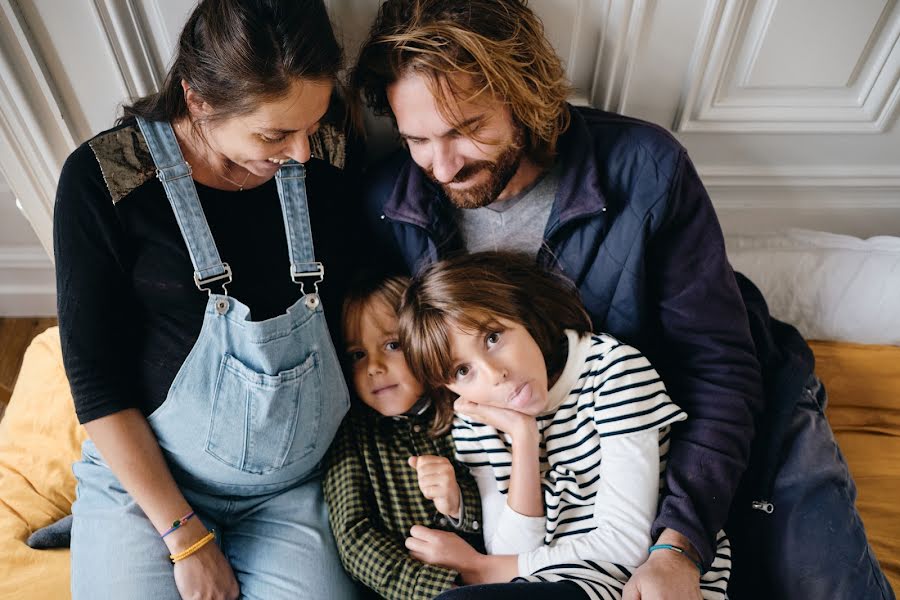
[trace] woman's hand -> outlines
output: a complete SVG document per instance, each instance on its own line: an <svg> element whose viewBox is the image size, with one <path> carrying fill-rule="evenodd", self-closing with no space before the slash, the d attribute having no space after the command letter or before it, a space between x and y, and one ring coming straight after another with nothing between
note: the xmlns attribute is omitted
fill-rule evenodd
<svg viewBox="0 0 900 600"><path fill-rule="evenodd" d="M538 441L536 418L511 409L484 404L475 403L460 397L454 402L454 411L465 415L476 421L490 426L511 436L514 441Z"/></svg>
<svg viewBox="0 0 900 600"><path fill-rule="evenodd" d="M231 567L224 555L215 543L211 542L192 555L174 564L174 575L176 586L183 600L236 600L239 595L239 587Z"/></svg>
<svg viewBox="0 0 900 600"><path fill-rule="evenodd" d="M421 455L408 458L408 464L416 470L420 490L426 498L433 501L437 510L441 513L458 520L460 513L461 493L455 475L454 467L448 459L444 457L431 455Z"/></svg>
<svg viewBox="0 0 900 600"><path fill-rule="evenodd" d="M176 562L174 566L174 575L176 586L183 600L236 600L239 596L239 587L230 564L215 542L211 541L193 554L182 560ZM185 549L205 535L207 531L198 518L194 518L166 538L171 552L174 553Z"/></svg>

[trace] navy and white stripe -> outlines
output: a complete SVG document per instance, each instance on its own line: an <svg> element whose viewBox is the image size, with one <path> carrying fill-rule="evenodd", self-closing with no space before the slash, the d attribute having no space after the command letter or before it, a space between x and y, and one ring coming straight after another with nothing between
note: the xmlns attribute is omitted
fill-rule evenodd
<svg viewBox="0 0 900 600"><path fill-rule="evenodd" d="M657 430L659 438L660 487L668 453L670 425L688 417L668 396L663 382L644 356L631 347L603 334L580 338L570 331L570 356L563 375L551 391L548 412L537 417L541 440L541 470L545 509L544 545L553 547L596 529L595 498L600 488L603 440ZM452 430L458 460L474 470L490 467L498 491L505 496L508 492L511 469L511 440L507 434L458 414ZM629 568L608 562L578 560L541 569L524 579L538 581L555 581L565 579L576 581L593 598L620 598L623 585L630 576ZM704 598L722 598L730 569L730 551L723 533L722 541L711 578L704 577Z"/></svg>

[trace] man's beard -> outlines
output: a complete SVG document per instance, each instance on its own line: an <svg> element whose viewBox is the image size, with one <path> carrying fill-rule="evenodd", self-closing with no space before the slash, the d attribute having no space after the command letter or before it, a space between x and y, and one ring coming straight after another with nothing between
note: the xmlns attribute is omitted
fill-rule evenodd
<svg viewBox="0 0 900 600"><path fill-rule="evenodd" d="M491 161L486 160L470 163L463 166L453 179L451 183L460 183L480 175L483 170L489 174L485 182L462 190L452 188L436 180L431 169L426 171L426 175L433 181L441 187L448 198L456 207L464 209L472 209L486 206L494 202L505 188L518 170L524 154L524 132L519 128L515 133L512 141L503 148L495 160Z"/></svg>

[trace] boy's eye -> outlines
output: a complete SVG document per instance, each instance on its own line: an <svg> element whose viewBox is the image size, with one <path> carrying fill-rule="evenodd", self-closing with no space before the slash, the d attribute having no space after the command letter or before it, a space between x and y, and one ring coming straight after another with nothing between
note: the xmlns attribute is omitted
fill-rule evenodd
<svg viewBox="0 0 900 600"><path fill-rule="evenodd" d="M347 353L348 358L351 363L355 363L365 357L365 352L357 350L359 351L351 351Z"/></svg>
<svg viewBox="0 0 900 600"><path fill-rule="evenodd" d="M386 344L386 348L389 350L394 351L400 350L401 348L400 342L396 340L392 340Z"/></svg>
<svg viewBox="0 0 900 600"><path fill-rule="evenodd" d="M501 334L500 332L491 332L486 338L488 345L493 345L497 344L500 340Z"/></svg>

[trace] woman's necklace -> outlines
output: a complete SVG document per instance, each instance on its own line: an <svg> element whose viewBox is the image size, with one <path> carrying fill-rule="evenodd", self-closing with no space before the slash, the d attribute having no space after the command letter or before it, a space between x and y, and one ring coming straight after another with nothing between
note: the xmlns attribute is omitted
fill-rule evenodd
<svg viewBox="0 0 900 600"><path fill-rule="evenodd" d="M249 179L251 172L248 170L244 178L240 183L222 174L217 170L213 166L206 156L204 152L192 152L195 154L204 162L213 174L224 181L229 183L237 188L237 191L243 191L246 184ZM185 134L186 139L191 139L191 135Z"/></svg>
<svg viewBox="0 0 900 600"><path fill-rule="evenodd" d="M238 188L237 191L243 191L245 185L249 178L251 174L249 170L247 171L246 175L243 180L239 183L220 173L216 170L206 158L201 156L206 163L216 176L225 181L233 185Z"/></svg>

